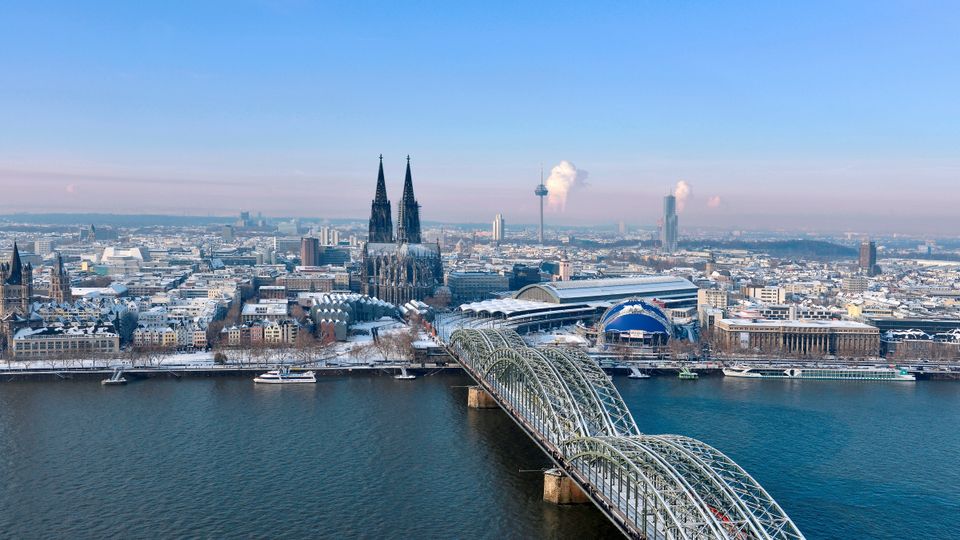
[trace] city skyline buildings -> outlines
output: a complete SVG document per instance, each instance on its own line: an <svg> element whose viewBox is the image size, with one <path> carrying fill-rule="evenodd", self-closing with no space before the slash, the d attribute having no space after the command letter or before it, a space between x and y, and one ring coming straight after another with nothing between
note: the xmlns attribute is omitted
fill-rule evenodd
<svg viewBox="0 0 960 540"><path fill-rule="evenodd" d="M673 254L677 249L677 245L679 233L679 227L677 211L677 199L673 194L669 194L663 197L663 212L660 238L662 252Z"/></svg>
<svg viewBox="0 0 960 540"><path fill-rule="evenodd" d="M875 242L865 238L860 244L859 253L859 267L862 272L868 276L875 276L878 272L879 269L877 263L877 247Z"/></svg>
<svg viewBox="0 0 960 540"><path fill-rule="evenodd" d="M504 232L505 221L502 214L498 213L494 218L492 225L492 241L499 244L501 242L505 239Z"/></svg>
<svg viewBox="0 0 960 540"><path fill-rule="evenodd" d="M562 5L548 12L531 6L505 6L495 14L461 5L447 8L380 6L330 9L305 4L233 6L226 26L218 9L99 5L87 9L57 1L50 4L9 6L1 23L0 44L13 53L3 76L1 111L9 126L0 136L0 212L101 211L224 216L255 201L267 216L302 215L301 200L309 198L312 217L364 217L370 147L398 156L413 150L423 162L417 178L431 221L484 222L495 212L509 213L512 223L535 223L537 209L527 203L532 161L573 161L590 171L590 185L571 195L564 211L548 209L548 221L576 225L604 223L608 215L658 216L661 189L683 178L698 192L683 213L684 224L756 228L930 232L960 231L955 185L960 163L955 151L960 106L951 96L960 75L938 67L950 64L960 46L951 36L958 10L948 4L918 10L889 2L822 5L829 18L808 6L763 5L741 10L717 6L628 5L605 11ZM579 44L559 39L549 47L531 28L562 27L575 19L584 37ZM315 33L317 20L328 22L329 32ZM407 29L398 48L395 23ZM69 46L75 55L68 61L60 52Z"/></svg>

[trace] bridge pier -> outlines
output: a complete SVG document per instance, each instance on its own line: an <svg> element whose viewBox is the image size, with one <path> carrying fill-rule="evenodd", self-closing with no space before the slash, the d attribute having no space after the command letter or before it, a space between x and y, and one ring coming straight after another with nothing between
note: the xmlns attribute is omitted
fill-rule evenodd
<svg viewBox="0 0 960 540"><path fill-rule="evenodd" d="M555 468L544 471L543 484L543 500L551 503L564 505L569 504L585 504L591 502L586 495L574 481L561 470Z"/></svg>
<svg viewBox="0 0 960 540"><path fill-rule="evenodd" d="M491 396L479 386L472 386L468 388L468 398L467 402L468 408L481 409L486 409L499 408L499 406L492 396Z"/></svg>

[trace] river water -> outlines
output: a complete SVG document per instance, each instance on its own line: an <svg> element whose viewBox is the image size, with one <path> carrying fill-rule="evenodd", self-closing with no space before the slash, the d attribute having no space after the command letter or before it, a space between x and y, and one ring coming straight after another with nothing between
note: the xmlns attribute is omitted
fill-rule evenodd
<svg viewBox="0 0 960 540"><path fill-rule="evenodd" d="M0 537L23 538L224 538L589 538L615 536L617 532L590 506L559 507L541 502L541 470L549 463L501 411L466 409L466 377L442 374L410 381L362 375L320 378L317 385L265 387L243 378L137 380L124 387L103 387L96 381L29 382L0 384ZM874 383L819 381L751 381L708 377L694 382L662 377L645 380L615 380L644 433L678 433L698 438L726 452L766 487L809 538L960 538L960 385L954 382Z"/></svg>

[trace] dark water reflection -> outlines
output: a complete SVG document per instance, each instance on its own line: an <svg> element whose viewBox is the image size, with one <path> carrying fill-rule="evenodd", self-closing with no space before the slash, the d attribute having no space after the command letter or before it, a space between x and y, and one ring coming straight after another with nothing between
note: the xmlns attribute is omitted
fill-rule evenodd
<svg viewBox="0 0 960 540"><path fill-rule="evenodd" d="M500 411L466 409L465 377L438 375L405 382L386 377L321 378L319 384L294 387L261 387L246 379L143 380L120 388L102 388L96 381L3 384L0 392L0 538L125 538L218 537L269 538L592 538L616 536L616 532L592 506L559 507L541 502L541 475L520 470L547 468L548 460ZM960 499L960 383L867 383L820 381L753 381L707 378L691 382L665 378L616 381L644 433L679 433L702 439L736 459L773 494L809 538L959 538Z"/></svg>

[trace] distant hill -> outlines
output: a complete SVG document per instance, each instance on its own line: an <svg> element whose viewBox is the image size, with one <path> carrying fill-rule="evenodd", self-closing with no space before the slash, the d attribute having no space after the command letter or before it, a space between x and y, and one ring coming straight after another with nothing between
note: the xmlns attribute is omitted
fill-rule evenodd
<svg viewBox="0 0 960 540"><path fill-rule="evenodd" d="M98 226L104 225L122 227L136 227L148 225L189 226L230 223L236 220L236 217L222 216L182 216L139 214L76 213L17 213L0 215L0 220L36 224L63 225L83 225L94 224Z"/></svg>
<svg viewBox="0 0 960 540"><path fill-rule="evenodd" d="M858 251L854 248L819 240L810 240L799 239L795 240L771 241L679 241L680 246L686 249L695 250L724 249L738 249L766 253L773 256L784 258L822 259L850 259L858 256Z"/></svg>

